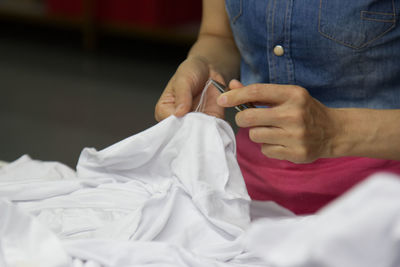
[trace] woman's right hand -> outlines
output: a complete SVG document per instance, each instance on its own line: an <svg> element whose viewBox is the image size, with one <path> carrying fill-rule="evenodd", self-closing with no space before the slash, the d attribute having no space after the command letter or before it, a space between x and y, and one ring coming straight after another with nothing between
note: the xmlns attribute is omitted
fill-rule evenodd
<svg viewBox="0 0 400 267"><path fill-rule="evenodd" d="M211 78L225 84L225 82L221 75L214 70L213 68L204 58L193 56L191 56L181 63L176 72L170 80L157 103L155 109L155 120L160 121L172 115L179 117L183 116L189 112L195 110L198 104L203 90L208 79ZM211 87L207 90L205 98L206 104L202 112L220 118L224 118L224 109L216 104L216 100L220 93L213 87Z"/></svg>

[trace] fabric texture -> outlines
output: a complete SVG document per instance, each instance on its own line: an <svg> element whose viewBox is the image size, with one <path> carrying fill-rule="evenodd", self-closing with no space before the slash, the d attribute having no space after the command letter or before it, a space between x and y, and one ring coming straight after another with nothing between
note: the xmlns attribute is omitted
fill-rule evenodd
<svg viewBox="0 0 400 267"><path fill-rule="evenodd" d="M342 0L319 0L305 1L283 0L226 0L226 6L233 34L241 56L241 82L246 85L256 83L294 84L306 88L310 95L329 107L340 108L358 107L363 108L400 109L400 27L398 27L400 8L400 0L352 0L344 5ZM240 129L237 136L238 158L251 198L259 200L273 200L299 214L313 213L362 180L372 173L382 170L400 173L400 162L361 158L321 159L311 164L299 165L267 158L261 154L259 145L249 141L248 129ZM281 45L284 50L283 56L277 56L273 53L275 45Z"/></svg>

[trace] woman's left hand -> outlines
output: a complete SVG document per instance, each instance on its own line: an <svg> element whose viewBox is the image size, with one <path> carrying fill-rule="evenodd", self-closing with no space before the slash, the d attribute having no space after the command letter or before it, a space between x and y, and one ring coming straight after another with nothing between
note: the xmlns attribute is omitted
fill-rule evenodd
<svg viewBox="0 0 400 267"><path fill-rule="evenodd" d="M335 122L334 114L333 110L325 106L309 95L308 91L300 86L290 85L264 84L254 84L247 86L243 86L240 82L233 80L229 86L232 90L219 96L217 102L220 106L227 107L231 107L249 102L269 106L266 108L252 108L239 112L236 116L236 122L239 127L250 127L249 136L253 142L262 144L262 153L271 158L286 160L296 163L308 163L320 158L332 157L333 141L339 129Z"/></svg>

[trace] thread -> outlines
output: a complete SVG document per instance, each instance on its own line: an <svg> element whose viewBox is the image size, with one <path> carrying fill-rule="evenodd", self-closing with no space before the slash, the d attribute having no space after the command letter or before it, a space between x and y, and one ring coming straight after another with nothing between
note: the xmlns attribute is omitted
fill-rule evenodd
<svg viewBox="0 0 400 267"><path fill-rule="evenodd" d="M196 109L195 108L195 112L204 112L204 111L206 104L206 99L205 94L206 96L207 91L212 83L210 78L206 83L204 88L203 89L198 105Z"/></svg>

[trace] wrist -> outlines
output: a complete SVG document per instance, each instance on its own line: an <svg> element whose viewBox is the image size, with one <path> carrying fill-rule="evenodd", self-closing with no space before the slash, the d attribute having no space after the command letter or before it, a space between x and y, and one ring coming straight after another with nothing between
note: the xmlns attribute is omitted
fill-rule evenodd
<svg viewBox="0 0 400 267"><path fill-rule="evenodd" d="M358 147L358 143L361 138L362 128L360 124L356 122L354 117L350 109L334 108L330 108L330 111L332 120L333 134L330 145L330 153L329 157L335 158L340 157L349 156L353 156L357 147Z"/></svg>
<svg viewBox="0 0 400 267"><path fill-rule="evenodd" d="M397 126L400 116L399 111L350 108L342 108L340 109L331 109L334 115L335 127L336 131L332 143L332 157L354 156L363 157L383 158L388 159L399 159L399 143L398 139L400 127Z"/></svg>

